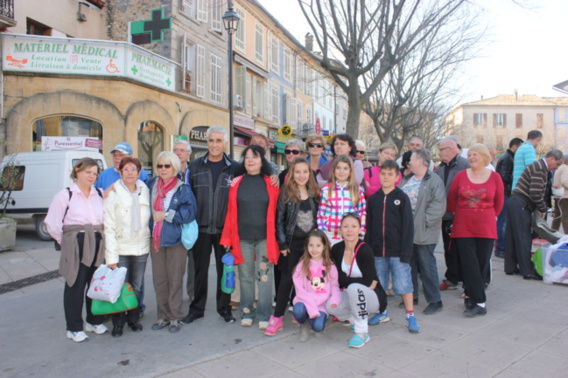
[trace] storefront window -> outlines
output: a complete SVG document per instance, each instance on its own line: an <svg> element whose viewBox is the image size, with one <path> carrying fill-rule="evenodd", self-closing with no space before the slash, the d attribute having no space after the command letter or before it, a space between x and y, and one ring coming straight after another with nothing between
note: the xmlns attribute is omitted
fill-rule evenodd
<svg viewBox="0 0 568 378"><path fill-rule="evenodd" d="M102 140L102 126L99 122L86 118L74 116L54 116L41 119L33 123L32 137L33 151L42 151L42 137L87 137L95 139Z"/></svg>
<svg viewBox="0 0 568 378"><path fill-rule="evenodd" d="M153 175L153 164L158 155L164 148L164 132L162 127L153 121L145 121L140 124L138 128L138 157L142 164L142 168L151 176Z"/></svg>

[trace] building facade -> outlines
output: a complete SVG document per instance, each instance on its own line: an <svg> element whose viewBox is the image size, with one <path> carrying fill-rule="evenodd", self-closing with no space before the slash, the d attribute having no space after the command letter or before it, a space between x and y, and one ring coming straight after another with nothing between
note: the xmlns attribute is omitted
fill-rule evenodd
<svg viewBox="0 0 568 378"><path fill-rule="evenodd" d="M233 7L242 19L233 40L234 55L229 59L227 36L222 19L228 3L220 0L140 0L135 2L92 0L78 2L74 0L29 0L15 2L9 22L0 23L2 47L0 138L7 141L0 154L43 150L42 140L52 137L70 137L90 138L111 164L109 151L120 141L128 141L150 174L157 153L172 148L173 135L188 137L196 157L206 152L206 130L212 125L228 126L228 65L233 64L235 159L249 142L252 135L259 133L271 137L272 160L284 166L283 148L287 139L296 136L303 137L317 130L331 134L345 130L346 106L344 98L303 46L271 15L256 0L236 0ZM148 41L137 39L135 22L149 22ZM289 124L295 132L293 136L281 136L278 130ZM58 12L47 11L56 7Z"/></svg>
<svg viewBox="0 0 568 378"><path fill-rule="evenodd" d="M454 134L458 136L463 147L467 147L475 143L482 143L491 148L495 148L499 153L503 153L508 148L508 144L511 139L518 137L525 140L529 130L540 130L543 134L543 138L538 150L542 155L554 147L565 151L568 147L567 117L568 113L568 98L546 98L533 95L519 95L515 92L511 95L500 95L489 99L472 102L460 105L446 116L446 135Z"/></svg>

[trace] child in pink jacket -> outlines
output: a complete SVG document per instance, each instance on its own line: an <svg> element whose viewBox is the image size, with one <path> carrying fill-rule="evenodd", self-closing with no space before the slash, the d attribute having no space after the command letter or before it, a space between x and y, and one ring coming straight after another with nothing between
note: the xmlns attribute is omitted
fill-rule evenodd
<svg viewBox="0 0 568 378"><path fill-rule="evenodd" d="M293 280L296 292L294 300L293 313L294 318L300 325L300 341L307 341L309 337L309 328L318 333L324 330L327 317L326 305L329 301L330 308L336 308L342 300L338 282L338 272L330 256L330 243L323 231L319 230L314 230L309 233L304 250L304 254L295 269Z"/></svg>

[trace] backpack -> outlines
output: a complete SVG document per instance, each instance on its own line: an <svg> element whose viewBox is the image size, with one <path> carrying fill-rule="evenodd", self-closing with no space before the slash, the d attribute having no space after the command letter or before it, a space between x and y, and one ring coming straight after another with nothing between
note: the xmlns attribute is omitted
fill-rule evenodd
<svg viewBox="0 0 568 378"><path fill-rule="evenodd" d="M68 202L62 220L62 225L63 223L69 209L69 204L71 199L74 193L70 191L70 187L65 187L68 192ZM58 242L54 240L54 246L56 251L60 251L61 250L61 246ZM103 198L103 194L100 188L95 188L98 194L101 198Z"/></svg>

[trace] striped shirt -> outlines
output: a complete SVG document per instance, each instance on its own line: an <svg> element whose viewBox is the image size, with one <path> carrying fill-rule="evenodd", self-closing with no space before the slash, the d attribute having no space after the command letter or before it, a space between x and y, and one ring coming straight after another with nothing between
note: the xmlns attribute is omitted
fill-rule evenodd
<svg viewBox="0 0 568 378"><path fill-rule="evenodd" d="M366 202L363 191L359 186L359 198L358 205L354 206L348 186L341 187L339 183L328 183L321 188L321 201L319 207L317 219L317 224L319 229L325 232L332 233L334 238L339 236L340 223L344 214L352 212L358 214L361 221L362 233L366 233ZM335 186L334 190L330 189Z"/></svg>
<svg viewBox="0 0 568 378"><path fill-rule="evenodd" d="M525 141L517 150L514 156L513 181L512 182L512 191L516 188L517 183L526 167L537 159L536 152L534 147L530 141Z"/></svg>
<svg viewBox="0 0 568 378"><path fill-rule="evenodd" d="M517 187L513 190L512 194L517 195L527 200L528 202L533 204L540 213L545 213L547 209L544 199L544 196L548 179L548 168L545 159L540 159L527 166L519 179L517 183Z"/></svg>

